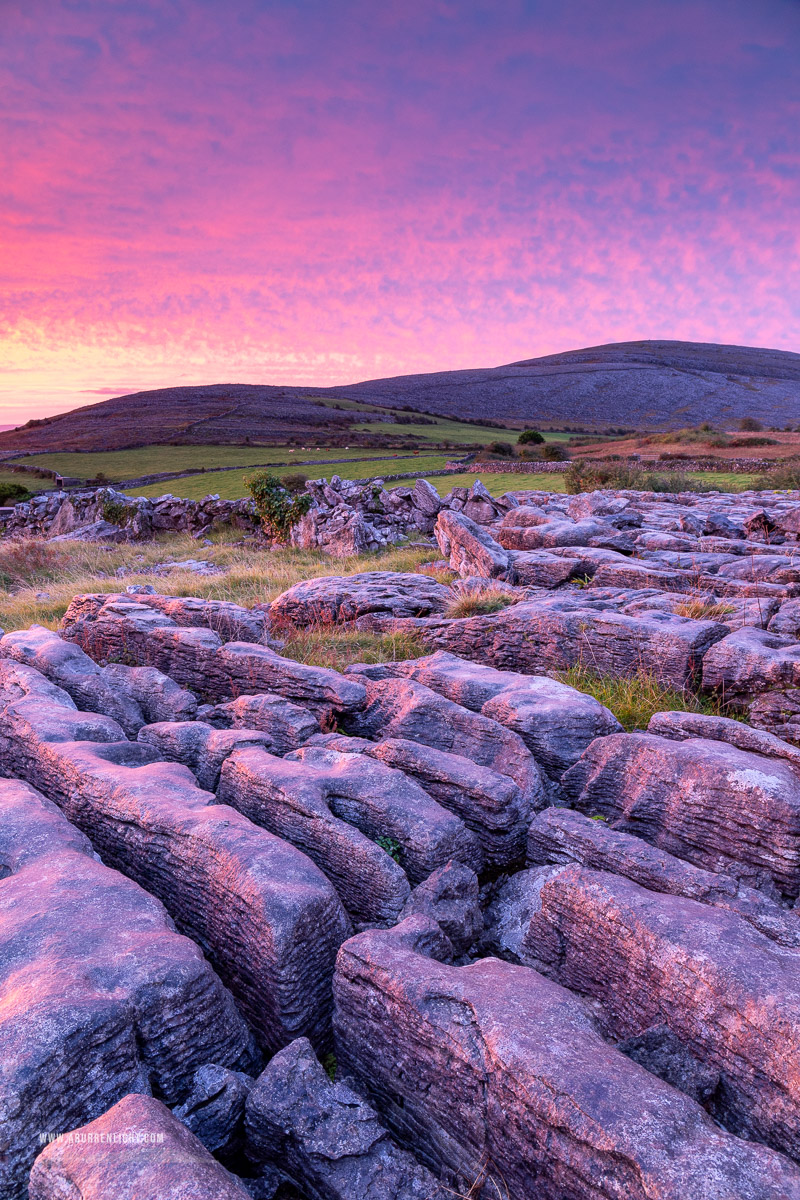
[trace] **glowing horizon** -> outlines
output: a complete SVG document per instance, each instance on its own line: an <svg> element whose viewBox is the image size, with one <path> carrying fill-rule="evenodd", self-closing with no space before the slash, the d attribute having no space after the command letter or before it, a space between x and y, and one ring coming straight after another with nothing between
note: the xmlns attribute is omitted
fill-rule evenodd
<svg viewBox="0 0 800 1200"><path fill-rule="evenodd" d="M768 0L757 8L740 0L613 0L601 9L589 0L521 0L498 4L411 0L395 13L352 0L334 6L315 0L193 0L78 0L56 3L5 6L0 65L4 168L0 196L2 365L0 423L10 423L149 388L224 381L329 385L413 372L496 365L583 346L649 338L720 342L800 351L800 3Z"/></svg>

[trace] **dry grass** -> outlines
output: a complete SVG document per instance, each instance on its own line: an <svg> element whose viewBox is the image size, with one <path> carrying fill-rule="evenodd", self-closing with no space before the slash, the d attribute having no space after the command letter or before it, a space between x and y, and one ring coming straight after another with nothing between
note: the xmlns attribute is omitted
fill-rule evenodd
<svg viewBox="0 0 800 1200"><path fill-rule="evenodd" d="M701 599L689 599L677 605L674 610L677 615L697 620L704 620L723 621L735 611L733 607L722 602L710 603Z"/></svg>
<svg viewBox="0 0 800 1200"><path fill-rule="evenodd" d="M431 549L402 547L377 555L365 555L337 561L313 551L283 550L272 552L256 541L242 541L233 533L215 535L212 546L203 546L187 535L170 535L153 542L107 547L93 543L48 543L31 539L0 544L0 627L9 630L28 627L35 622L55 629L74 595L86 592L116 592L133 583L152 584L159 593L229 600L248 606L273 599L288 587L302 580L332 574L346 575L377 569L400 572L417 571L420 562L430 559ZM224 571L217 576L199 576L189 570L174 570L164 574L153 571L158 564L189 559L207 560Z"/></svg>
<svg viewBox="0 0 800 1200"><path fill-rule="evenodd" d="M554 673L556 678L582 692L593 696L613 713L626 731L646 728L652 716L657 712L670 711L682 711L723 716L721 702L715 698L700 697L689 691L666 686L651 672L642 671L631 677L617 677L600 674L580 663L567 670ZM736 716L725 711L724 715Z"/></svg>
<svg viewBox="0 0 800 1200"><path fill-rule="evenodd" d="M330 668L341 672L353 663L368 663L391 662L420 657L428 653L421 640L412 634L387 632L381 633L333 627L328 625L291 630L280 653L289 658L312 665Z"/></svg>
<svg viewBox="0 0 800 1200"><path fill-rule="evenodd" d="M463 618L494 613L499 611L510 605L517 603L522 598L499 587L489 586L479 591L472 591L455 596L446 611L445 615L450 618Z"/></svg>

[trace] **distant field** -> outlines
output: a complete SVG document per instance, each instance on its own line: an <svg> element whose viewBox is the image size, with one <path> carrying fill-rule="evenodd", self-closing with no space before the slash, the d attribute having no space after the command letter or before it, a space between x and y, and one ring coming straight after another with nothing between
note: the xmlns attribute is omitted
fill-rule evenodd
<svg viewBox="0 0 800 1200"><path fill-rule="evenodd" d="M217 473L192 475L139 488L126 489L129 495L155 497L168 493L188 499L201 499L210 494L217 494L223 499L238 499L248 494L244 480L251 472L250 468L239 471L234 470ZM422 455L403 460L389 459L348 464L323 463L301 469L310 478L330 478L333 474L352 479L367 479L407 471L419 470L420 474L443 467L447 461L447 455ZM292 468L280 468L275 473L280 474L288 473Z"/></svg>
<svg viewBox="0 0 800 1200"><path fill-rule="evenodd" d="M494 474L464 473L454 474L447 476L429 477L428 481L444 496L454 487L471 487L476 480L481 480L491 495L498 496L508 491L529 490L538 490L556 492L565 492L564 474L558 473L525 474L513 473Z"/></svg>
<svg viewBox="0 0 800 1200"><path fill-rule="evenodd" d="M432 440L439 442L446 441L462 444L484 444L494 441L516 442L521 430L508 428L493 428L485 426L475 426L460 422L437 419L436 424L388 424L381 422L370 422L352 427L358 432L377 433L389 433ZM569 435L561 433L555 434L542 433L546 441L569 439Z"/></svg>
<svg viewBox="0 0 800 1200"><path fill-rule="evenodd" d="M16 483L24 487L31 492L37 492L50 489L54 486L52 481L24 474L20 474L0 469L0 484L12 483Z"/></svg>
<svg viewBox="0 0 800 1200"><path fill-rule="evenodd" d="M311 457L348 459L369 457L371 450L365 447L346 449L323 447L310 443L304 449L272 446L237 447L222 445L175 446L158 445L118 451L83 453L54 453L18 458L17 462L52 469L63 475L83 479L93 478L102 472L111 482L156 473L214 467L237 467L263 463L300 461Z"/></svg>

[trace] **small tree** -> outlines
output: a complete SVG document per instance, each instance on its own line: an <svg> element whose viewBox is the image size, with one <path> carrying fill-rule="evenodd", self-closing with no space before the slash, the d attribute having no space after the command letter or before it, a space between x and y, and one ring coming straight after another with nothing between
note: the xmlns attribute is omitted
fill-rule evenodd
<svg viewBox="0 0 800 1200"><path fill-rule="evenodd" d="M311 507L312 497L306 492L292 497L277 477L265 471L261 471L247 477L244 481L252 497L263 529L275 540L283 542L287 540L290 530Z"/></svg>
<svg viewBox="0 0 800 1200"><path fill-rule="evenodd" d="M753 417L743 417L738 423L739 430L743 432L758 432L762 431L764 427L762 423Z"/></svg>
<svg viewBox="0 0 800 1200"><path fill-rule="evenodd" d="M540 444L544 443L545 439L541 433L533 429L525 429L518 437L517 442L519 445L534 444Z"/></svg>

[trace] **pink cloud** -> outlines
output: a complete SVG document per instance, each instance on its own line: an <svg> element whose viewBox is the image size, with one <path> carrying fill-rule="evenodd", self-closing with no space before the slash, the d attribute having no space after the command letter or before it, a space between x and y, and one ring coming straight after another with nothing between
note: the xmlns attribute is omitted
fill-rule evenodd
<svg viewBox="0 0 800 1200"><path fill-rule="evenodd" d="M19 418L84 402L111 375L139 387L216 380L334 383L383 374L499 363L597 342L654 336L799 347L798 212L800 197L800 9L784 0L752 6L740 0L615 1L602 7L585 0L392 6L386 11L362 3L170 3L84 3L9 10L0 60L0 119L4 124L0 194L0 325L8 368L0 409Z"/></svg>

